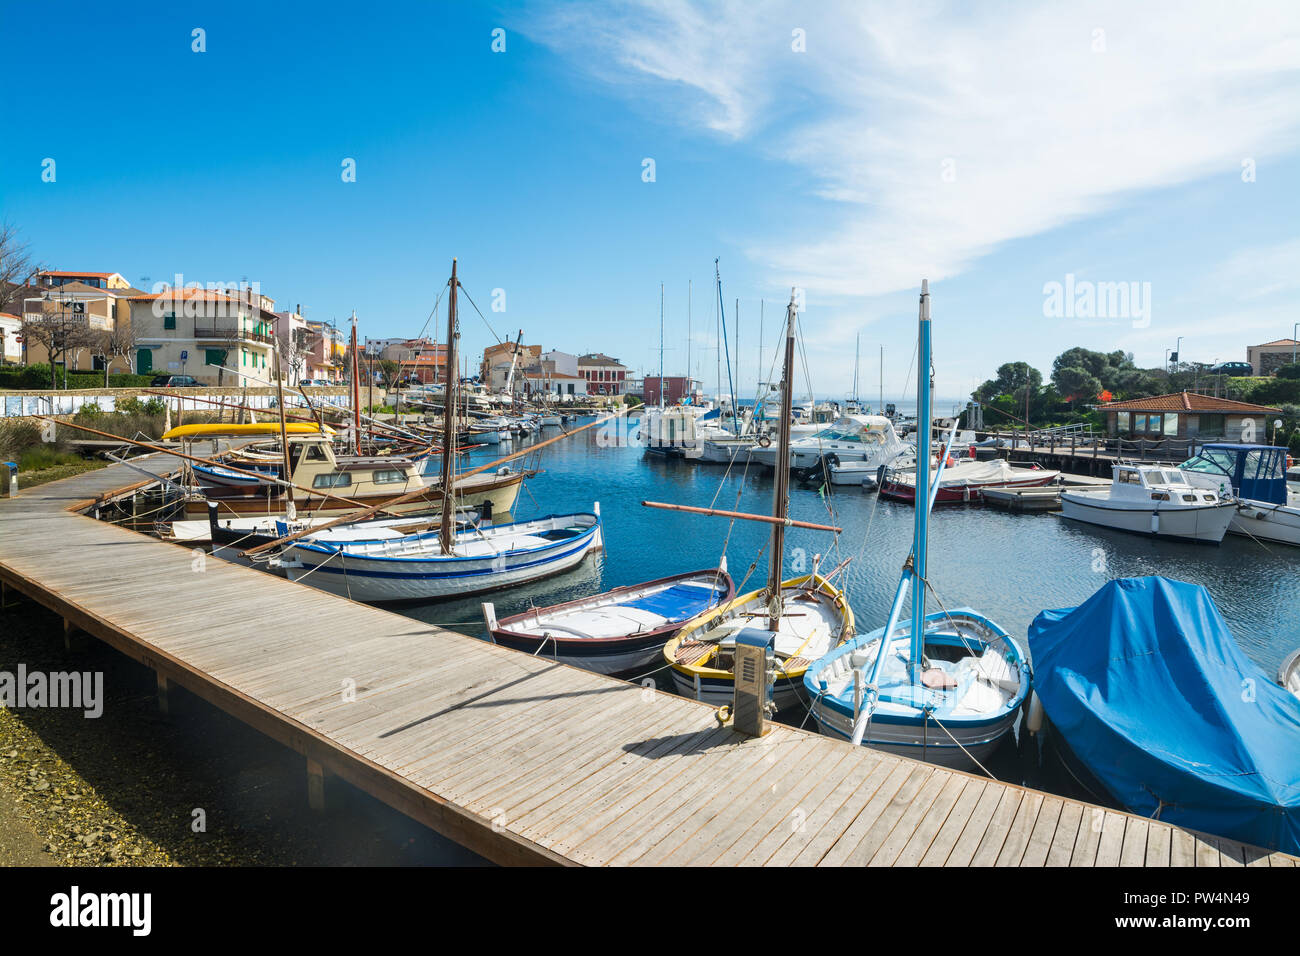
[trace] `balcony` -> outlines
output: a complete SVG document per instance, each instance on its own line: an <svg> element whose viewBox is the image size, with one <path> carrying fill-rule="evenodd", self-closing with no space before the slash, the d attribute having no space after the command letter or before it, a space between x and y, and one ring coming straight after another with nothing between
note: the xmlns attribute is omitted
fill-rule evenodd
<svg viewBox="0 0 1300 956"><path fill-rule="evenodd" d="M212 339L222 341L250 341L271 344L273 340L273 335L240 328L236 326L200 320L195 323L194 335L196 339Z"/></svg>

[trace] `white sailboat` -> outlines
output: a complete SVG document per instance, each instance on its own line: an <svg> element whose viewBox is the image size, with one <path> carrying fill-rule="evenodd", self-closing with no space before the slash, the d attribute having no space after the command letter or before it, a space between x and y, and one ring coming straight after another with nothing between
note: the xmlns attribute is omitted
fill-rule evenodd
<svg viewBox="0 0 1300 956"><path fill-rule="evenodd" d="M1011 730L1030 686L1028 663L1018 644L992 620L968 607L926 614L929 515L938 486L928 468L931 441L930 368L930 309L928 283L923 281L919 317L919 354L918 399L919 419L916 485L919 504L915 511L912 551L904 567L885 627L854 639L817 660L804 674L804 688L812 702L811 711L822 731L867 746L958 768L971 768L987 757ZM898 623L910 587L911 591L911 620Z"/></svg>

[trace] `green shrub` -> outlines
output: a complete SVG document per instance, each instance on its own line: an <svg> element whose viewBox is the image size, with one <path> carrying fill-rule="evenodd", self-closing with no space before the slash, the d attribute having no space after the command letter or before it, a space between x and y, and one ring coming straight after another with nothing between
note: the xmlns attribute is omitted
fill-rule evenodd
<svg viewBox="0 0 1300 956"><path fill-rule="evenodd" d="M145 401L135 397L116 402L115 411L120 414L134 416L155 416L162 415L166 409L165 400L159 397L151 398Z"/></svg>

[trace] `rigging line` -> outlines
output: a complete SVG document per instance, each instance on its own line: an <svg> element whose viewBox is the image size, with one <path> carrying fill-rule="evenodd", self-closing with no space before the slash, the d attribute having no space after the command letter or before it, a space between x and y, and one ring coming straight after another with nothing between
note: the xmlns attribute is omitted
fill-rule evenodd
<svg viewBox="0 0 1300 956"><path fill-rule="evenodd" d="M497 340L498 345L503 343L501 339L492 327L486 318L478 308L462 283L458 281L458 286L472 306L490 332Z"/></svg>

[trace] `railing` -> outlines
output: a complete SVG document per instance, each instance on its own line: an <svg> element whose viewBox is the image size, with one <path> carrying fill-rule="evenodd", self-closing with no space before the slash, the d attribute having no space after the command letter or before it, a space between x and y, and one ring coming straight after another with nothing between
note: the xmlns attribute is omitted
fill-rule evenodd
<svg viewBox="0 0 1300 956"><path fill-rule="evenodd" d="M223 327L216 325L201 325L196 322L194 334L196 338L211 338L225 340L248 340L270 344L272 340L272 335L242 329Z"/></svg>
<svg viewBox="0 0 1300 956"><path fill-rule="evenodd" d="M990 432L987 436L999 439L1010 452L1067 456L1073 458L1131 460L1142 462L1179 463L1195 456L1200 447L1207 443L1224 443L1235 444L1240 442L1225 437L1201 436L1194 438L1138 438L1106 437L1079 430L1064 436L1049 429L1042 432Z"/></svg>

